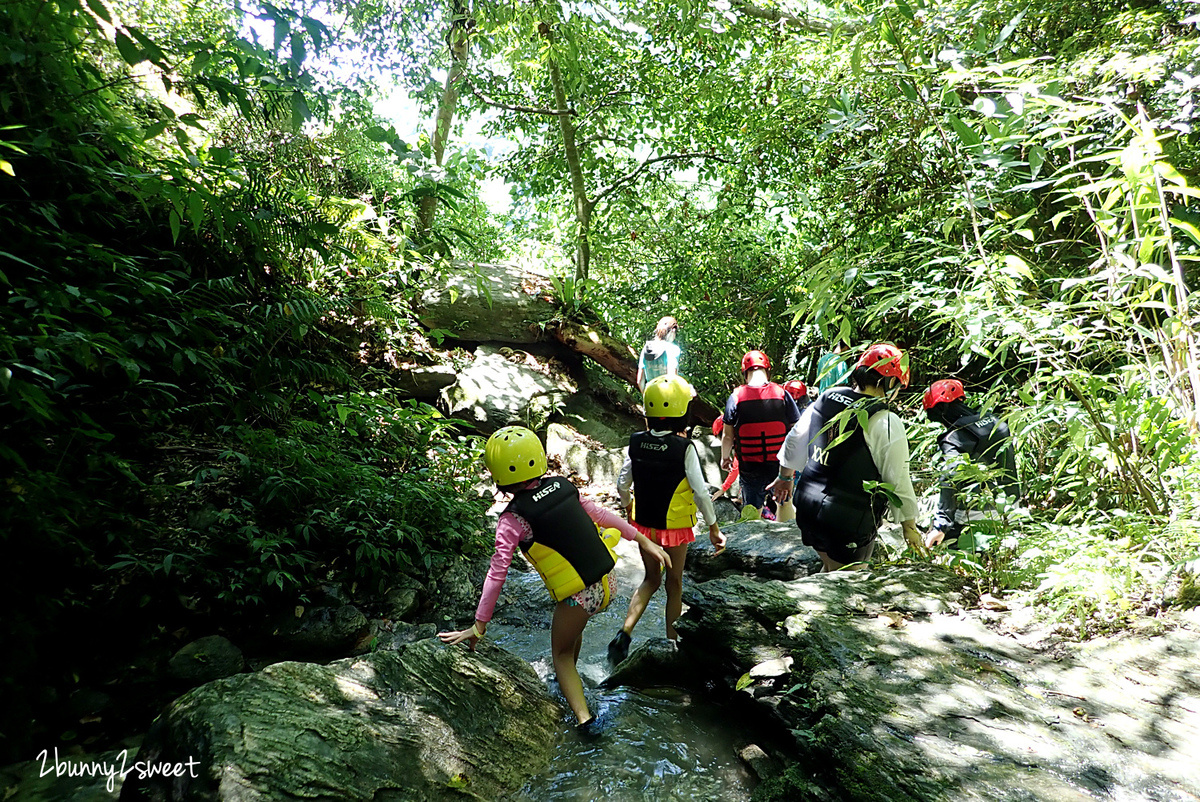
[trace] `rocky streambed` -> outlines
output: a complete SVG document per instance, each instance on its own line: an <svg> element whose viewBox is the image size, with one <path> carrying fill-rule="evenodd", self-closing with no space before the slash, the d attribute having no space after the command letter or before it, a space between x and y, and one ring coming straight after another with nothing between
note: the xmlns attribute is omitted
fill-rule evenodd
<svg viewBox="0 0 1200 802"><path fill-rule="evenodd" d="M718 557L700 543L692 549L678 651L661 640L661 595L640 624L630 658L614 671L604 660L604 646L621 623L623 598L589 625L580 664L590 702L609 722L596 741L578 738L554 685L549 660L549 609L535 574L512 572L487 641L475 654L432 641L433 623L397 628L373 653L324 663L287 662L203 684L174 701L129 760L164 765L196 761L185 777L126 776L122 799L476 799L1153 800L1200 800L1200 615L1193 611L1155 622L1155 632L1049 647L1007 634L1013 613L980 611L960 578L928 566L809 576L816 564L791 525L753 522L729 526L730 548ZM4 770L5 793L16 799L113 799L103 781L41 776L36 763ZM641 578L640 562L631 548L618 568L624 598Z"/></svg>

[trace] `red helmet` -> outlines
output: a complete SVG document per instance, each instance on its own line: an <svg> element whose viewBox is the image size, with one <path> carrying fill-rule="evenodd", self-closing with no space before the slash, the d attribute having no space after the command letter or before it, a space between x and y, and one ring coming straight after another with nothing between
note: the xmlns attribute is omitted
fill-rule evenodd
<svg viewBox="0 0 1200 802"><path fill-rule="evenodd" d="M798 402L808 394L808 389L803 381L795 380L791 380L783 383L783 388L791 395L794 400Z"/></svg>
<svg viewBox="0 0 1200 802"><path fill-rule="evenodd" d="M956 379L945 379L934 382L925 392L923 399L923 409L928 410L940 403L953 401L965 397L965 391L961 382Z"/></svg>
<svg viewBox="0 0 1200 802"><path fill-rule="evenodd" d="M766 370L770 370L771 364L767 355L760 351L754 350L748 352L743 356L741 364L741 371L744 373L752 369L758 368Z"/></svg>
<svg viewBox="0 0 1200 802"><path fill-rule="evenodd" d="M869 347L855 364L855 368L866 367L874 370L883 376L898 378L902 386L907 387L910 376L907 360L902 351L894 345L886 343L879 343Z"/></svg>
<svg viewBox="0 0 1200 802"><path fill-rule="evenodd" d="M719 416L713 421L711 430L713 435L717 437L721 436L723 431L724 425L722 416Z"/></svg>

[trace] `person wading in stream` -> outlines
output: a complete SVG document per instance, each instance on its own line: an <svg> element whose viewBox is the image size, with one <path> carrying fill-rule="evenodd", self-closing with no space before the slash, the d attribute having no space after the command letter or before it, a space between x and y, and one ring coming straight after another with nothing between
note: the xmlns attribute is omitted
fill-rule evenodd
<svg viewBox="0 0 1200 802"><path fill-rule="evenodd" d="M889 505L895 518L901 521L905 540L920 553L925 549L915 524L917 503L909 472L909 448L904 427L899 417L888 409L888 402L908 383L909 373L903 352L892 344L876 344L867 349L850 373L851 386L836 386L822 393L788 434L779 453L780 472L769 488L779 502L793 495L797 522L804 543L817 551L827 572L854 563L867 563L873 551L879 525ZM867 482L886 482L898 504L890 504L886 494L863 486ZM801 473L793 491L796 470Z"/></svg>
<svg viewBox="0 0 1200 802"><path fill-rule="evenodd" d="M519 548L541 576L556 604L551 625L551 648L557 681L583 732L593 734L597 724L588 707L576 665L582 644L582 633L590 617L606 608L615 590L615 559L608 541L598 532L597 525L618 531L622 538L638 541L646 566L672 566L667 552L625 522L619 515L579 496L576 487L563 477L546 475L548 461L542 444L532 430L512 425L495 432L486 443L484 461L499 489L514 496L497 521L495 552L488 571L473 625L466 630L442 632L438 636L447 645L467 641L472 650L485 633L515 551ZM615 542L614 532L608 531L608 540Z"/></svg>
<svg viewBox="0 0 1200 802"><path fill-rule="evenodd" d="M939 446L949 463L940 483L939 506L925 544L930 547L940 544L950 548L973 549L986 546L987 538L1000 530L994 503L982 509L958 502L970 492L986 488L1008 498L1010 503L1018 500L1020 496L1015 460L1008 427L993 415L981 415L964 402L965 390L960 380L944 379L933 383L924 393L923 404L928 419L943 425L946 431L937 438ZM969 463L992 467L994 473L980 484L956 477Z"/></svg>
<svg viewBox="0 0 1200 802"><path fill-rule="evenodd" d="M688 407L694 393L689 383L677 376L662 376L649 383L644 394L644 408L647 430L632 434L626 458L618 478L618 492L632 524L639 532L663 547L670 558L666 572L666 593L665 626L667 638L674 642L679 638L673 626L682 609L682 578L688 545L695 540L694 528L698 508L708 526L710 542L718 553L725 547L725 538L720 530L694 442L682 436ZM627 656L632 634L650 599L663 582L659 564L643 554L645 577L633 595L622 629L608 645L609 661L619 663Z"/></svg>
<svg viewBox="0 0 1200 802"><path fill-rule="evenodd" d="M793 398L784 388L770 380L770 359L761 351L749 351L742 358L741 369L745 383L728 397L723 417L724 427L721 449L721 470L731 470L734 452L739 464L741 492L744 506L764 510L765 517L773 518L774 514L768 506L767 486L775 479L779 468L777 453L787 433L801 416Z"/></svg>

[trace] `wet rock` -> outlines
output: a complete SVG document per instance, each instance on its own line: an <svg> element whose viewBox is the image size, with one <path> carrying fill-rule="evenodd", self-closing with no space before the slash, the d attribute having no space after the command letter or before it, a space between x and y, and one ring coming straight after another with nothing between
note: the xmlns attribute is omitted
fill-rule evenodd
<svg viewBox="0 0 1200 802"><path fill-rule="evenodd" d="M168 664L168 673L173 678L191 684L200 684L240 673L246 665L240 649L224 637L217 635L212 635L201 638L186 645L177 651Z"/></svg>
<svg viewBox="0 0 1200 802"><path fill-rule="evenodd" d="M481 432L486 434L508 425L522 425L540 431L574 387L564 385L523 362L512 361L494 347L480 346L472 363L459 371L455 383L442 391L442 400L450 415L471 423Z"/></svg>
<svg viewBox="0 0 1200 802"><path fill-rule="evenodd" d="M360 659L347 659L328 664L284 663L198 687L172 704L147 735L138 759L160 763L194 761L194 769L177 778L128 776L121 800L278 800L282 799L419 800L496 799L515 793L532 774L546 770L558 735L560 711L533 670L520 659L484 642L475 653L423 640L398 651L381 651Z"/></svg>
<svg viewBox="0 0 1200 802"><path fill-rule="evenodd" d="M450 619L461 619L473 615L478 603L483 574L479 571L483 564L481 560L476 566L465 560L454 560L445 572L430 586L430 598L433 605L422 616L422 621L440 623ZM478 574L478 579L473 581L472 572Z"/></svg>
<svg viewBox="0 0 1200 802"><path fill-rule="evenodd" d="M438 631L437 625L433 623L413 624L398 622L393 624L390 630L379 633L377 642L373 651L402 649L406 645L435 637Z"/></svg>
<svg viewBox="0 0 1200 802"><path fill-rule="evenodd" d="M778 775L780 770L776 762L760 747L755 744L750 744L739 751L739 757L746 764L759 780L768 780Z"/></svg>
<svg viewBox="0 0 1200 802"><path fill-rule="evenodd" d="M714 555L714 550L706 537L702 537L689 549L686 570L691 577L700 582L731 572L774 579L790 580L821 572L821 561L816 552L802 543L800 531L795 524L756 520L721 527L727 539L726 549L719 555Z"/></svg>
<svg viewBox="0 0 1200 802"><path fill-rule="evenodd" d="M365 632L369 624L365 615L351 604L337 607L296 608L301 611L299 616L291 615L283 618L276 627L275 634L284 647L298 653L313 655L328 655L344 651L352 647L360 635Z"/></svg>
<svg viewBox="0 0 1200 802"><path fill-rule="evenodd" d="M428 328L449 330L457 338L478 342L532 343L540 339L540 329L529 321L548 320L558 312L550 297L551 285L547 277L508 263L487 264L458 262L450 271L444 287L426 290L420 298L417 312L420 322Z"/></svg>
<svg viewBox="0 0 1200 802"><path fill-rule="evenodd" d="M416 612L419 606L422 584L415 579L406 575L401 575L385 593L384 613L387 618L396 621L407 618Z"/></svg>
<svg viewBox="0 0 1200 802"><path fill-rule="evenodd" d="M971 798L1000 800L1167 799L1180 788L1200 788L1200 768L1191 757L1188 732L1200 731L1200 651L1195 632L1178 632L1159 638L1115 644L1072 658L1028 649L988 629L960 610L961 579L934 570L898 569L886 573L840 572L780 583L733 576L684 587L684 600L690 607L676 626L683 636L681 649L732 690L740 687L760 712L792 733L795 764L756 791L759 799L930 800Z"/></svg>
<svg viewBox="0 0 1200 802"><path fill-rule="evenodd" d="M733 501L726 497L722 496L713 502L717 515L718 522L720 523L723 533L729 529L728 525L738 521L740 517L740 509Z"/></svg>
<svg viewBox="0 0 1200 802"><path fill-rule="evenodd" d="M554 603L539 575L519 556L515 557L504 586L498 599L493 620L502 624L532 628L550 628L554 609ZM473 614L474 606L468 613Z"/></svg>
<svg viewBox="0 0 1200 802"><path fill-rule="evenodd" d="M25 802L112 802L121 790L124 780L120 773L123 760L127 769L137 762L137 749L119 750L93 754L71 754L51 747L42 758L0 768L0 797ZM80 776L79 769L86 769L87 773ZM68 776L72 769L77 776Z"/></svg>
<svg viewBox="0 0 1200 802"><path fill-rule="evenodd" d="M641 688L668 686L678 687L681 678L689 676L689 668L684 658L671 641L664 637L655 637L634 645L628 655L600 685L604 688L627 686Z"/></svg>

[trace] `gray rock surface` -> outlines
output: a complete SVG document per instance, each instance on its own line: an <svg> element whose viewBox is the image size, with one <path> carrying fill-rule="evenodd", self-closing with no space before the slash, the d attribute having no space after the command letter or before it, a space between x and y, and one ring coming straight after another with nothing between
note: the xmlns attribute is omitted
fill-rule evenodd
<svg viewBox="0 0 1200 802"><path fill-rule="evenodd" d="M601 443L579 433L569 426L557 423L550 423L547 429L546 442L547 455L583 478L589 485L608 488L614 488L625 457L625 448L606 448Z"/></svg>
<svg viewBox="0 0 1200 802"><path fill-rule="evenodd" d="M537 364L533 357L520 352L513 352L520 356L512 358L492 346L480 346L472 363L459 371L455 383L443 389L441 396L449 415L473 424L480 432L488 434L507 425L521 425L540 431L573 389L573 385L550 376L527 363Z"/></svg>
<svg viewBox="0 0 1200 802"><path fill-rule="evenodd" d="M989 629L960 610L960 579L933 570L895 569L887 573L842 572L783 582L732 576L684 588L688 610L677 625L683 637L681 648L793 734L795 764L759 789L758 798L850 800L1159 800L1200 798L1200 763L1194 759L1194 734L1200 731L1200 656L1195 630L1086 648L1076 658L1029 649Z"/></svg>
<svg viewBox="0 0 1200 802"><path fill-rule="evenodd" d="M641 642L636 641L628 655L600 685L605 688L628 686L638 688L677 687L681 677L688 677L691 672L689 662L666 637L654 637Z"/></svg>
<svg viewBox="0 0 1200 802"><path fill-rule="evenodd" d="M533 670L521 660L485 642L473 653L426 639L403 648L327 664L283 663L198 687L174 702L149 732L138 759L157 762L196 761L196 776L172 779L127 777L121 800L404 800L497 799L516 792L531 774L545 770L558 736L561 712Z"/></svg>
<svg viewBox="0 0 1200 802"><path fill-rule="evenodd" d="M420 322L428 328L449 330L460 339L485 342L532 343L540 337L534 321L551 319L558 313L549 296L551 285L547 277L511 264L456 263L444 286L425 291L419 300L418 315Z"/></svg>
<svg viewBox="0 0 1200 802"><path fill-rule="evenodd" d="M696 542L689 550L685 571L697 581L704 581L731 572L775 579L791 580L819 572L821 568L820 558L814 550L801 542L801 534L795 524L757 520L721 526L727 541L726 548L720 555L716 555L707 537L698 537Z"/></svg>
<svg viewBox="0 0 1200 802"><path fill-rule="evenodd" d="M217 635L203 637L184 646L169 661L168 672L173 678L194 684L200 684L239 673L244 669L245 663L241 650L224 637Z"/></svg>

